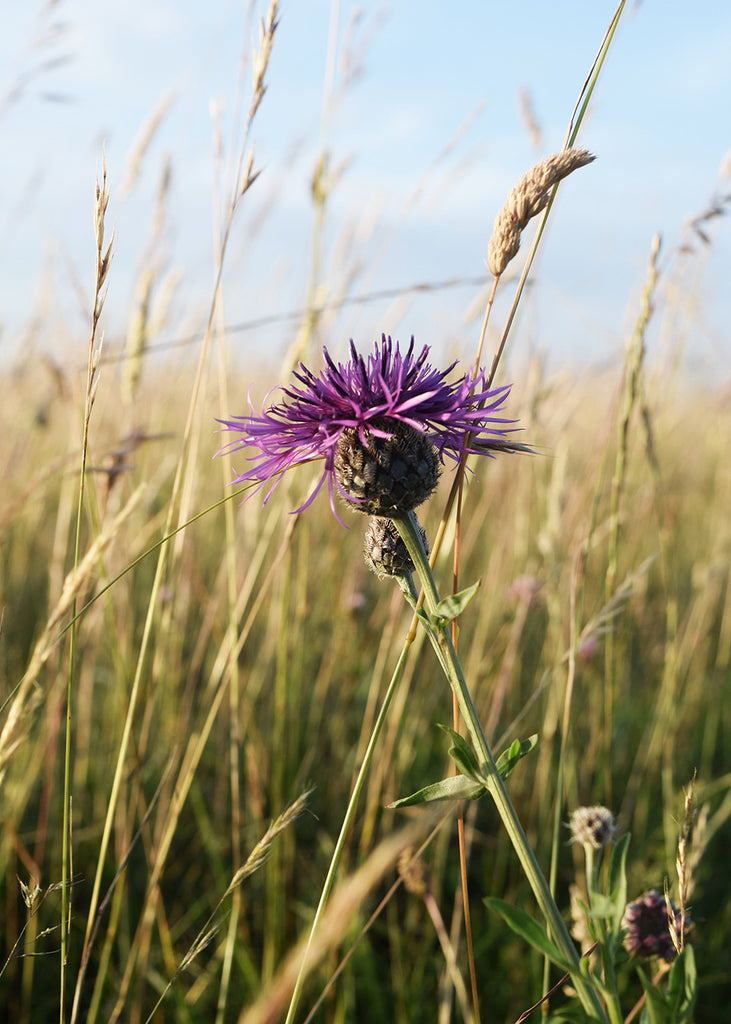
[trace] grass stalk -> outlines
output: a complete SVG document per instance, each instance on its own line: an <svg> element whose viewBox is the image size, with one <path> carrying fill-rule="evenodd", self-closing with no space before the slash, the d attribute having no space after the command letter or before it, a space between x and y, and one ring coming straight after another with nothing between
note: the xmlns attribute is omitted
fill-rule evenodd
<svg viewBox="0 0 731 1024"><path fill-rule="evenodd" d="M403 675L411 644L406 642L396 665L380 708L348 803L310 930L302 961L297 976L284 1024L293 1024L302 992L308 964L308 955L331 893L348 834L355 816L356 808L372 762L376 746L385 722L392 698Z"/></svg>
<svg viewBox="0 0 731 1024"><path fill-rule="evenodd" d="M660 239L657 235L652 242L647 278L642 297L640 310L626 354L622 405L617 424L617 447L614 472L611 484L610 515L611 525L608 548L608 558L605 579L605 603L608 603L614 591L618 571L621 518L621 506L627 469L630 428L640 389L645 349L645 336L652 312L654 293L658 278L658 262L660 250ZM607 634L605 653L604 708L605 774L604 785L606 803L611 806L612 798L611 748L612 743L616 669L614 632Z"/></svg>
<svg viewBox="0 0 731 1024"><path fill-rule="evenodd" d="M81 448L79 489L76 519L73 562L75 571L79 568L90 419L99 380L98 372L102 341L97 346L97 330L105 299L104 289L111 260L113 237L105 250L104 243L105 217L110 194L106 178L106 160L103 156L101 182L97 180L95 193L94 222L96 249L94 294L91 328L89 343ZM61 911L60 978L59 1021L64 1024L66 1017L66 990L71 911L71 841L70 830L71 808L71 762L74 668L76 641L76 628L74 623L69 633L69 656L66 694L63 793ZM74 595L71 612L75 621L76 599Z"/></svg>
<svg viewBox="0 0 731 1024"><path fill-rule="evenodd" d="M173 521L184 483L197 407L207 362L209 343L220 295L222 276L232 223L240 201L258 176L253 170L253 150L247 155L247 142L252 122L265 93L265 76L277 23L277 0L271 0L266 20L261 27L259 51L255 53L254 89L245 127L236 182L225 223L218 258L216 275L206 328L190 396L182 441L163 531L165 539L160 546L133 680L103 830L92 893L82 956L86 957L99 900L101 880L111 833L113 819L119 795L141 683L167 557ZM77 985L72 1019L73 1024L79 1007L80 991Z"/></svg>

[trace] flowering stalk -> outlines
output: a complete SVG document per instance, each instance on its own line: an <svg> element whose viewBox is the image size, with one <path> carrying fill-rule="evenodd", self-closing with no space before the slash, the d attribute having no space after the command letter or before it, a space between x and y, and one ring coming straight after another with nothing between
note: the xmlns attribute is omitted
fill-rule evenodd
<svg viewBox="0 0 731 1024"><path fill-rule="evenodd" d="M584 1009L598 1019L606 1021L607 1017L599 999L581 971L578 954L544 876L519 820L478 719L448 628L435 626L434 620L421 618L452 688L476 751L480 757L485 785L493 798L507 833L558 948L575 969L572 973L572 980ZM417 520L413 513L392 517L413 561L425 595L425 607L432 616L436 615L440 599L427 557L421 542Z"/></svg>
<svg viewBox="0 0 731 1024"><path fill-rule="evenodd" d="M233 483L251 483L256 491L267 487L265 505L285 472L305 463L320 462L321 478L298 512L310 505L320 489L326 486L334 516L336 496L353 510L381 519L369 532L367 561L378 574L395 575L409 603L415 603L410 574L413 562L425 593L426 614L418 613L452 688L479 758L477 786L491 793L563 961L568 966L584 1009L596 1020L607 1020L598 996L580 970L578 955L519 821L477 717L452 641L439 616L439 596L429 567L420 527L413 512L433 493L446 460L462 468L468 454L486 455L527 449L504 436L514 431L513 421L501 416L510 389L506 387L491 389L482 370L450 382L453 365L441 372L428 363L428 346L416 353L413 338L405 353L385 335L367 358L359 354L352 343L349 362L337 364L325 350L325 368L317 375L301 363L294 375L296 383L280 389L283 398L247 415L219 421L234 436L220 452L246 451L250 464ZM342 847L381 721L380 717L346 815L312 928L314 932L331 887ZM290 1006L287 1024L293 1019L301 987L303 966ZM406 548L402 553L387 520L392 520ZM403 658L413 639L410 633L404 646Z"/></svg>

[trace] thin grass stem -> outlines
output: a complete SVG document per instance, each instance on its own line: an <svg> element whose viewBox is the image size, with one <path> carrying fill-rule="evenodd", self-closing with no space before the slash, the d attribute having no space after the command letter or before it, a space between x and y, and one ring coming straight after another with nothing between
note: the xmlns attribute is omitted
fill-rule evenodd
<svg viewBox="0 0 731 1024"><path fill-rule="evenodd" d="M308 940L299 970L284 1024L293 1024L302 992L307 970L308 954L312 946L314 937L333 887L347 837L354 818L359 798L366 780L373 758L377 742L380 736L394 694L404 672L411 644L406 642L395 667L372 731L347 807L331 859L330 864L310 930ZM416 601L415 591L411 598Z"/></svg>

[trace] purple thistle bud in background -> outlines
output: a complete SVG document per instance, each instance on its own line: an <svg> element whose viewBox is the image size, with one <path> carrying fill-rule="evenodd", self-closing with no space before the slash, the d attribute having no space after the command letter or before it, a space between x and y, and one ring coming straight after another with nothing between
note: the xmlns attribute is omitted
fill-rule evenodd
<svg viewBox="0 0 731 1024"><path fill-rule="evenodd" d="M644 957L656 956L664 960L673 960L676 956L676 949L670 932L668 909L665 897L655 890L651 890L627 905L622 920L622 927L626 929L624 944L629 954ZM678 930L681 923L681 912L670 902ZM686 914L683 931L687 932L692 924Z"/></svg>
<svg viewBox="0 0 731 1024"><path fill-rule="evenodd" d="M396 515L412 511L434 491L445 456L458 463L463 454L491 454L497 450L524 447L501 440L514 421L497 416L510 390L507 386L488 390L483 370L475 378L468 374L449 384L446 379L456 363L441 372L427 363L428 346L415 357L413 337L405 354L384 335L367 359L358 354L351 340L349 362L337 365L324 349L325 369L317 376L301 363L294 375L298 383L280 389L284 400L269 404L259 415L250 403L251 415L218 421L236 436L217 453L247 450L252 465L234 479L233 483L254 482L257 490L270 483L265 504L286 471L297 465L322 460L325 469L310 496L297 512L310 505L326 480L335 517L335 489L356 510L381 516Z"/></svg>

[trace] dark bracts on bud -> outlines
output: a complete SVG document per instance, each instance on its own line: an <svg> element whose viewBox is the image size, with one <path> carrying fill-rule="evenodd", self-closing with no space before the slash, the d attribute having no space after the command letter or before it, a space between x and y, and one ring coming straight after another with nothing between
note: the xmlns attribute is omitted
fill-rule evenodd
<svg viewBox="0 0 731 1024"><path fill-rule="evenodd" d="M645 957L655 956L668 961L673 960L677 953L671 934L667 902L662 894L654 890L650 890L634 901L628 904L623 914L622 925L626 932L624 940L625 947L630 954ZM675 919L675 927L679 930L681 923L681 913L671 902L670 906ZM691 929L691 920L686 914L683 923L685 932Z"/></svg>
<svg viewBox="0 0 731 1024"><path fill-rule="evenodd" d="M344 430L336 445L333 467L340 494L353 508L370 515L386 517L411 511L423 503L433 492L439 479L440 467L438 452L429 439L411 426L386 420L372 420L377 429L390 432L387 438L376 436L366 430L366 445L362 443L357 430L350 428Z"/></svg>
<svg viewBox="0 0 731 1024"><path fill-rule="evenodd" d="M415 567L404 542L392 520L387 518L372 516L369 521L364 540L364 558L369 569L381 579L390 576L404 576L413 572ZM428 553L428 544L425 530L419 525L422 542Z"/></svg>

